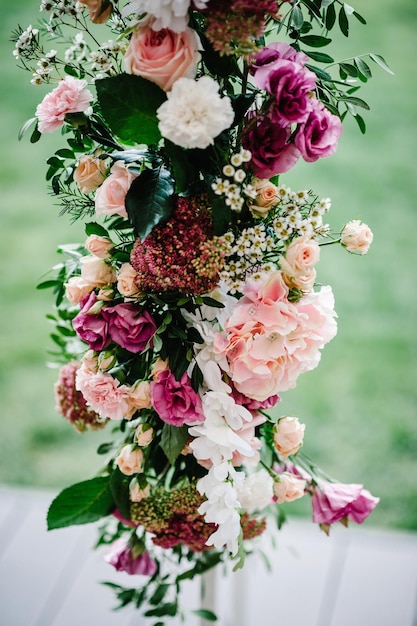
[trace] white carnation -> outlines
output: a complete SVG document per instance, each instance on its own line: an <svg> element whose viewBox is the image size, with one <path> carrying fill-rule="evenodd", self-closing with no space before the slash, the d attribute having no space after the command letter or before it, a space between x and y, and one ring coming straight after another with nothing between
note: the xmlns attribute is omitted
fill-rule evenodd
<svg viewBox="0 0 417 626"><path fill-rule="evenodd" d="M177 32L181 32L185 30L188 24L188 12L191 2L190 0L133 0L122 10L122 16L125 17L133 13L139 15L146 13L152 16L156 19L153 25L153 30L159 30L164 28L168 28ZM193 3L199 9L205 9L209 0L198 0Z"/></svg>
<svg viewBox="0 0 417 626"><path fill-rule="evenodd" d="M274 494L273 490L274 482L272 478L265 469L262 469L257 472L245 478L242 489L237 492L238 497L242 507L249 513L252 513L257 510L261 510L270 504Z"/></svg>
<svg viewBox="0 0 417 626"><path fill-rule="evenodd" d="M204 149L213 143L215 138L224 130L230 127L234 119L234 114L230 99L226 97L220 97L218 83L210 77L204 76L198 80L182 77L175 82L171 91L167 93L167 100L158 109L156 113L159 120L159 128L163 137L184 148L197 148Z"/></svg>

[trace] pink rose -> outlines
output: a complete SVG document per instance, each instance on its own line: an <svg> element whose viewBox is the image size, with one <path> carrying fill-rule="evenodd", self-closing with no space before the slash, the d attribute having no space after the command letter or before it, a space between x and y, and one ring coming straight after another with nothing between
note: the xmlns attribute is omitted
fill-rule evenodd
<svg viewBox="0 0 417 626"><path fill-rule="evenodd" d="M342 124L339 116L333 115L318 99L312 99L312 108L307 118L298 128L294 141L304 160L308 162L314 162L320 158L332 155L337 150L337 144L342 132Z"/></svg>
<svg viewBox="0 0 417 626"><path fill-rule="evenodd" d="M137 548L134 543L132 546L126 539L120 538L113 542L109 551L105 557L105 561L110 564L118 571L123 571L131 575L140 575L153 576L157 570L157 566L155 562L144 548Z"/></svg>
<svg viewBox="0 0 417 626"><path fill-rule="evenodd" d="M315 487L312 498L313 516L313 522L328 526L338 521L349 520L360 524L366 519L379 502L379 498L373 497L370 492L364 489L362 485L358 484L325 483Z"/></svg>
<svg viewBox="0 0 417 626"><path fill-rule="evenodd" d="M136 285L135 280L137 276L136 270L128 263L123 263L117 275L117 288L120 294L126 297L132 296L138 293L138 289Z"/></svg>
<svg viewBox="0 0 417 626"><path fill-rule="evenodd" d="M250 184L254 187L256 193L256 197L250 201L249 207L252 214L256 217L263 217L268 213L270 209L274 207L280 202L277 193L277 187L267 179L262 179L254 177Z"/></svg>
<svg viewBox="0 0 417 626"><path fill-rule="evenodd" d="M286 459L288 456L296 454L299 450L302 444L304 434L305 426L299 422L298 418L288 416L280 418L274 429L274 443L275 447L282 459Z"/></svg>
<svg viewBox="0 0 417 626"><path fill-rule="evenodd" d="M158 414L162 421L173 426L182 426L185 424L193 424L204 420L201 399L198 393L195 392L191 386L189 377L185 372L178 382L170 370L167 369L159 373L157 380L151 381L151 394L153 407Z"/></svg>
<svg viewBox="0 0 417 626"><path fill-rule="evenodd" d="M317 242L313 239L307 236L301 236L293 240L287 248L285 252L285 256L282 260L281 265L281 269L286 273L292 275L305 275L316 265L320 257L320 248Z"/></svg>
<svg viewBox="0 0 417 626"><path fill-rule="evenodd" d="M274 482L274 493L276 501L279 504L296 500L302 497L305 491L306 481L289 472L284 472L278 476L280 481Z"/></svg>
<svg viewBox="0 0 417 626"><path fill-rule="evenodd" d="M65 116L69 113L84 112L89 108L89 104L93 97L92 93L86 89L87 81L68 76L62 80L54 90L46 95L35 111L38 119L38 128L40 133L53 132L63 126L65 120Z"/></svg>
<svg viewBox="0 0 417 626"><path fill-rule="evenodd" d="M155 83L165 91L169 91L176 80L181 77L194 78L198 61L200 57L198 50L200 43L196 32L188 27L182 32L175 32L167 28L159 30L153 30L153 21L149 20L134 31L125 55L126 71L130 74L138 75Z"/></svg>
<svg viewBox="0 0 417 626"><path fill-rule="evenodd" d="M112 241L107 237L98 236L93 234L89 236L86 240L84 245L87 250L93 255L101 259L105 259L110 257L110 250L114 247ZM115 276L114 271L110 273L112 280L113 283Z"/></svg>
<svg viewBox="0 0 417 626"><path fill-rule="evenodd" d="M104 181L101 186L97 189L95 197L95 210L97 215L113 215L117 214L123 217L127 217L127 212L125 206L125 198L133 180L138 176L134 173L122 162L118 161L110 168L110 175Z"/></svg>
<svg viewBox="0 0 417 626"><path fill-rule="evenodd" d="M119 381L111 376L109 373L98 371L95 374L81 367L77 372L76 381L76 387L83 395L88 405L102 417L117 420L122 420L128 411L128 389L125 385L121 385Z"/></svg>
<svg viewBox="0 0 417 626"><path fill-rule="evenodd" d="M108 333L112 340L120 346L133 353L143 352L148 346L152 347L153 343L152 338L156 331L157 327L151 315L134 304L123 303L103 309L102 313L103 317L108 323Z"/></svg>
<svg viewBox="0 0 417 626"><path fill-rule="evenodd" d="M242 138L242 143L243 147L251 152L252 156L251 165L253 172L257 177L267 179L279 174L284 173L291 169L299 159L300 153L297 147L292 143L288 143L291 133L290 127L283 127L278 124L273 122L269 117L264 117L256 120L249 118L249 124L248 129Z"/></svg>
<svg viewBox="0 0 417 626"><path fill-rule="evenodd" d="M108 322L103 316L101 311L94 312L97 302L96 294L92 293L82 301L82 307L80 311L75 317L72 322L73 327L80 339L89 345L90 349L98 351L105 349L110 343L111 339L108 333Z"/></svg>
<svg viewBox="0 0 417 626"><path fill-rule="evenodd" d="M116 457L115 462L121 472L125 475L131 476L131 475L139 473L142 471L143 462L144 458L143 451L137 447L132 444L128 444L122 448L118 456Z"/></svg>
<svg viewBox="0 0 417 626"><path fill-rule="evenodd" d="M341 234L341 243L348 251L353 253L356 252L364 256L368 251L373 240L373 233L367 224L363 223L359 220L352 220L346 224Z"/></svg>
<svg viewBox="0 0 417 626"><path fill-rule="evenodd" d="M77 184L81 192L85 194L88 194L96 190L103 183L107 171L107 167L103 159L98 158L98 153L91 155L85 155L80 158L77 166L74 171L73 176L74 180Z"/></svg>

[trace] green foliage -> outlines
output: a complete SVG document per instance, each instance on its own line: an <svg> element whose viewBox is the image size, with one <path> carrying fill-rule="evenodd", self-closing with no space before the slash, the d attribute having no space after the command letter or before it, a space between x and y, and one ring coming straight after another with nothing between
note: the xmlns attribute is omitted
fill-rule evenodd
<svg viewBox="0 0 417 626"><path fill-rule="evenodd" d="M113 497L111 491L108 477L98 477L75 484L65 489L54 499L49 508L47 518L48 530L60 528L72 525L79 525L94 522L110 514L115 507Z"/></svg>

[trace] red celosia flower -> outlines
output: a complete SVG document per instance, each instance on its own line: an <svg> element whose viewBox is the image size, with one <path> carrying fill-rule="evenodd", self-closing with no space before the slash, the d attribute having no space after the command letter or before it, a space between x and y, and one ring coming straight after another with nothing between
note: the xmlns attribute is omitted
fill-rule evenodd
<svg viewBox="0 0 417 626"><path fill-rule="evenodd" d="M176 206L170 218L166 223L157 225L143 242L139 238L135 243L131 255L131 264L137 272L136 284L140 292L156 292L177 291L188 294L198 294L210 292L217 285L222 264L223 255L221 241L213 236L212 219L208 209L207 197L200 196L191 198L177 198Z"/></svg>

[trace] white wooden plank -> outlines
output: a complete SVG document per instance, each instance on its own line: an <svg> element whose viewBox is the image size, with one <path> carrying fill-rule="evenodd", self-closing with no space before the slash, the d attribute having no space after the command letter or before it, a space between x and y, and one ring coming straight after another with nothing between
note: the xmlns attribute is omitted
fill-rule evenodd
<svg viewBox="0 0 417 626"><path fill-rule="evenodd" d="M367 626L374 623L380 626L413 626L417 589L417 538L415 534L374 531L352 531L351 539L342 578L336 600L331 626Z"/></svg>

